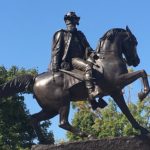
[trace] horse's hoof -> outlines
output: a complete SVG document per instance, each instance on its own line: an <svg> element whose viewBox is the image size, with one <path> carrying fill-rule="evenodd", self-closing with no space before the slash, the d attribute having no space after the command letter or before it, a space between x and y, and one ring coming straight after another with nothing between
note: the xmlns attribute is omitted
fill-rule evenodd
<svg viewBox="0 0 150 150"><path fill-rule="evenodd" d="M147 95L143 92L139 92L141 93L138 93L138 98L139 96L140 101L144 101L143 100L146 96Z"/></svg>
<svg viewBox="0 0 150 150"><path fill-rule="evenodd" d="M150 133L146 128L142 127L141 126L140 132L141 130L141 135L144 135L149 136L150 134Z"/></svg>
<svg viewBox="0 0 150 150"><path fill-rule="evenodd" d="M91 140L93 140L97 138L95 136L90 134L89 136L88 134L88 139Z"/></svg>
<svg viewBox="0 0 150 150"><path fill-rule="evenodd" d="M78 135L79 137L83 138L83 139L88 137L88 134L84 132L79 132Z"/></svg>
<svg viewBox="0 0 150 150"><path fill-rule="evenodd" d="M144 92L142 92L138 93L138 96L141 101L150 93L150 89L148 90L144 90Z"/></svg>

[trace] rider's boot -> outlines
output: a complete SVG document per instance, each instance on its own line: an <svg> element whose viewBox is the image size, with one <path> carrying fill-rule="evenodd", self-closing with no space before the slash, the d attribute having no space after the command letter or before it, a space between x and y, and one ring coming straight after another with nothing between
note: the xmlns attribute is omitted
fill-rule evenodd
<svg viewBox="0 0 150 150"><path fill-rule="evenodd" d="M100 97L99 97L98 101L97 104L98 102L98 107L101 108L105 108L108 104Z"/></svg>
<svg viewBox="0 0 150 150"><path fill-rule="evenodd" d="M96 103L95 97L99 95L100 95L101 91L102 92L98 86L93 84L92 80L88 80L87 82L86 80L86 87L88 91L88 95L89 95L88 99L91 105L93 110L94 110L98 109L96 108L99 107L99 105L97 101Z"/></svg>
<svg viewBox="0 0 150 150"><path fill-rule="evenodd" d="M89 93L89 98L88 99L90 103L93 110L96 110L98 108L104 108L108 105L101 96L96 98L98 98L98 101L95 100L95 97L101 94L101 90L98 89L98 90L93 91Z"/></svg>
<svg viewBox="0 0 150 150"><path fill-rule="evenodd" d="M86 68L85 75L85 84L88 91L88 95L89 95L88 99L91 104L93 110L97 109L99 107L103 107L100 102L96 102L95 98L97 97L95 96L100 96L101 98L102 93L101 89L93 82L92 73L92 66L89 64L88 63Z"/></svg>

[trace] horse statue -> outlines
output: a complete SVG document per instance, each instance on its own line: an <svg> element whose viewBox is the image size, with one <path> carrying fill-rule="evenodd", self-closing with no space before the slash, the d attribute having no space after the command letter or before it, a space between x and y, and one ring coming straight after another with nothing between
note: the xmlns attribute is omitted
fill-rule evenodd
<svg viewBox="0 0 150 150"><path fill-rule="evenodd" d="M140 130L141 134L148 135L149 131L140 125L134 118L130 112L125 102L123 94L122 89L129 84L142 77L144 88L138 95L139 99L143 100L147 96L150 91L147 75L145 70L136 71L131 73L129 73L127 69L127 65L136 67L140 62L137 52L136 47L138 43L135 37L127 26L125 29L119 28L115 28L107 31L104 35L100 40L96 50L98 56L95 60L95 68L93 73L94 79L97 84L101 88L103 95L99 95L99 97L107 96L108 95L112 97L118 106L127 118L131 124L135 129ZM68 118L70 106L70 101L86 101L88 98L88 94L83 77L81 74L74 73L73 71L65 71L61 70L60 72L54 74L51 72L47 72L37 75L36 77L31 75L25 75L19 76L10 81L7 82L0 86L0 97L10 96L16 93L25 92L32 92L42 110L38 113L31 115L31 121L40 142L41 143L46 143L46 139L43 134L39 126L39 122L52 118L59 114L60 119L59 126L60 127L77 135L83 137L88 137L89 133L85 133L74 127L68 122Z"/></svg>

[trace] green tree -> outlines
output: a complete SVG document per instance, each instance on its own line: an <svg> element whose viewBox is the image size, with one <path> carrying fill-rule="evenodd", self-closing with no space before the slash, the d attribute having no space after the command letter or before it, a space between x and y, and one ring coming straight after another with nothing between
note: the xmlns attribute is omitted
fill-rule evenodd
<svg viewBox="0 0 150 150"><path fill-rule="evenodd" d="M114 101L110 99L106 108L102 109L97 109L96 111L92 111L90 108L89 104L87 102L83 102L75 103L73 105L77 110L72 121L72 124L76 127L83 131L91 134L97 137L98 138L109 137L128 136L133 135L137 135L138 131L133 128L127 119L123 114L118 108ZM138 101L137 102L136 104L129 102L128 106L131 112L135 118L140 124L148 129L150 129L150 106L149 97L142 102ZM68 139L71 141L81 140L81 138L72 134L73 133L68 132L67 135Z"/></svg>
<svg viewBox="0 0 150 150"><path fill-rule="evenodd" d="M30 114L24 102L24 96L20 94L16 94L12 96L7 98L1 98L0 101L0 149L3 150L17 150L21 149L30 148L34 141L37 137L34 131L29 122L29 118ZM10 80L19 75L28 74L26 73L34 75L38 73L35 69L31 69L27 70L23 68L19 69L15 66L13 66L9 69L7 70L4 66L0 66L0 84L2 84ZM41 124L42 129L46 136L50 138L53 144L54 140L52 132L48 131L47 129L51 122L47 121Z"/></svg>

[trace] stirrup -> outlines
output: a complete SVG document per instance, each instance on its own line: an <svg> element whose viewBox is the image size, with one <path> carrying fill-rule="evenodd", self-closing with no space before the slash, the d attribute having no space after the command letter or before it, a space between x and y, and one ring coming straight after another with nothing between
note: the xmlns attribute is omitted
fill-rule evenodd
<svg viewBox="0 0 150 150"><path fill-rule="evenodd" d="M89 93L89 97L94 98L102 93L101 89L96 85L95 84L95 88Z"/></svg>

